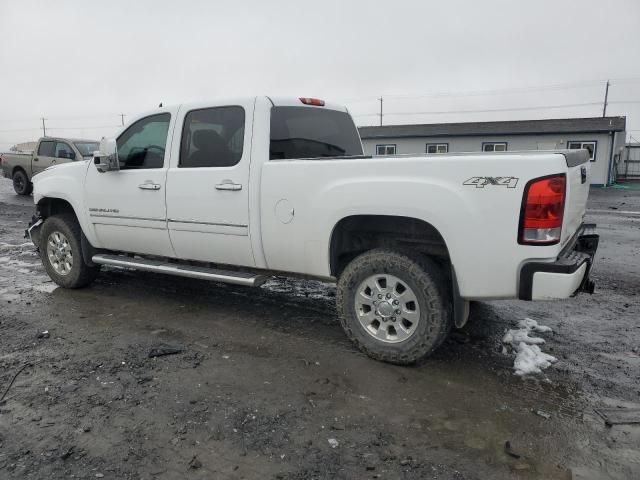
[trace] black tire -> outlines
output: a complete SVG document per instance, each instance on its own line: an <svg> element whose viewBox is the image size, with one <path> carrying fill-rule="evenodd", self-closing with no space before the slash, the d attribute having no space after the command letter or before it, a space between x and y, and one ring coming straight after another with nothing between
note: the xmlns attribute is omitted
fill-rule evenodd
<svg viewBox="0 0 640 480"><path fill-rule="evenodd" d="M359 349L374 359L396 364L405 365L419 362L435 351L444 341L452 327L452 310L449 285L440 268L429 258L412 252L375 249L360 255L347 266L340 276L337 287L337 306L342 325L347 335ZM360 321L356 308L356 295L360 286L366 279L379 274L397 277L410 288L416 299L419 306L419 319L411 335L398 343L385 343L367 331ZM402 314L397 318L401 321ZM390 328L396 325L388 324Z"/></svg>
<svg viewBox="0 0 640 480"><path fill-rule="evenodd" d="M100 270L99 266L90 267L85 262L82 255L81 238L81 229L74 215L70 214L61 214L48 217L43 223L40 233L40 256L48 275L54 282L62 287L73 289L85 287L94 281ZM57 258L52 259L49 255L49 245L51 240L55 241L55 233L62 234L56 237L66 239L72 255L72 262L63 262L70 267L66 273L60 273L59 262Z"/></svg>
<svg viewBox="0 0 640 480"><path fill-rule="evenodd" d="M29 180L27 174L23 170L19 169L14 172L12 178L14 191L19 195L31 195L33 188L33 184Z"/></svg>

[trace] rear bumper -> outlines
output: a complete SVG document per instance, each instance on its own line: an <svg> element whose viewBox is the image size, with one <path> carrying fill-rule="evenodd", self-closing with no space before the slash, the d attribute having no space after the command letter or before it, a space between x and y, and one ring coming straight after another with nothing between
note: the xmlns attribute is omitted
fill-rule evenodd
<svg viewBox="0 0 640 480"><path fill-rule="evenodd" d="M589 279L590 272L599 241L599 236L596 232L594 224L584 224L560 254L555 262L527 262L521 267L519 289L519 299L526 300L561 299L570 297L580 292L593 293L595 286L593 281Z"/></svg>

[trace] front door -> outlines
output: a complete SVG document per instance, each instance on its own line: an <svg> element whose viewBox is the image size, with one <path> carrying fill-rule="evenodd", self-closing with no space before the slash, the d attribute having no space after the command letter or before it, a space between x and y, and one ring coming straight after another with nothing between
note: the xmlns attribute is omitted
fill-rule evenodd
<svg viewBox="0 0 640 480"><path fill-rule="evenodd" d="M98 240L98 247L114 250L171 257L173 253L169 239L166 223L165 191L167 170L170 159L170 150L166 149L168 134L172 129L176 111L165 111L137 120L117 138L117 147L121 170L102 173L92 166L89 168L85 188L88 214Z"/></svg>
<svg viewBox="0 0 640 480"><path fill-rule="evenodd" d="M174 142L173 151L174 159L167 178L167 213L169 233L177 258L249 266L255 265L250 242L249 219L249 170L251 146L251 123L253 115L254 101L241 101L200 108L183 109L180 113L182 127L180 143Z"/></svg>

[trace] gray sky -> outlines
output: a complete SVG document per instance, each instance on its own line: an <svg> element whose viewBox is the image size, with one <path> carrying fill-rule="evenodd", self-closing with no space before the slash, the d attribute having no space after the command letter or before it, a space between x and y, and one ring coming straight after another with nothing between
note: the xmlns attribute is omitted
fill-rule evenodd
<svg viewBox="0 0 640 480"><path fill-rule="evenodd" d="M273 95L315 96L347 104L360 125L378 123L379 96L384 95L385 123L424 123L601 115L605 80L611 78L609 115L627 115L629 133L640 139L640 0L515 1L511 0L367 1L328 0L268 1L58 1L0 0L0 150L41 135L40 117L46 117L49 135L97 138L115 133L122 112L131 115L165 104L228 96ZM572 105L569 107L535 110L531 107ZM395 115L413 112L461 112Z"/></svg>

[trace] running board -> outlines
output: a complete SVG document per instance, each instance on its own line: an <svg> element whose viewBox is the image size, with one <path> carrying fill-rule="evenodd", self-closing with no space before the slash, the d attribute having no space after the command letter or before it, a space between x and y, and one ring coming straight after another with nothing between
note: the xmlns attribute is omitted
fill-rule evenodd
<svg viewBox="0 0 640 480"><path fill-rule="evenodd" d="M257 275L252 273L228 271L204 267L173 263L160 260L152 260L115 255L101 254L97 254L92 257L92 261L96 264L106 265L114 267L129 268L144 271L160 273L191 278L221 282L225 283L256 287L261 285L267 280L267 276Z"/></svg>

